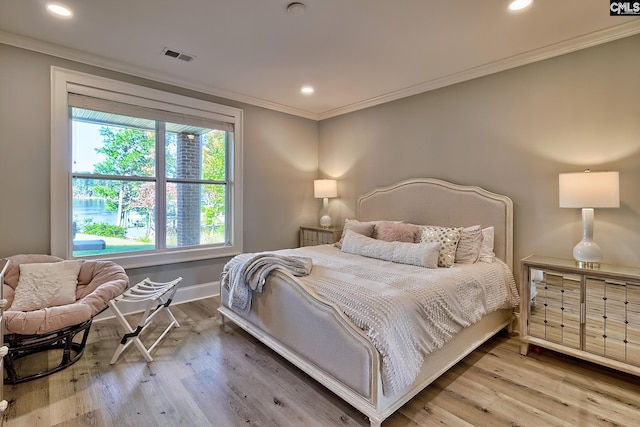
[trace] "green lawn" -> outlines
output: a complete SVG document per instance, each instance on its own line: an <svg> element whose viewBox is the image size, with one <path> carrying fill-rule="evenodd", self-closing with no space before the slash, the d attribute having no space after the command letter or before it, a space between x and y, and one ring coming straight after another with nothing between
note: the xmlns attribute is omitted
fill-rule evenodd
<svg viewBox="0 0 640 427"><path fill-rule="evenodd" d="M103 250L93 250L73 251L73 255L79 257L91 255L110 253L126 252L150 250L156 249L154 243L137 241L137 240L109 237L82 234L78 233L76 236L76 240L88 240L101 239L105 241L107 247Z"/></svg>
<svg viewBox="0 0 640 427"><path fill-rule="evenodd" d="M78 257L103 254L141 251L154 250L156 246L151 242L143 242L138 240L121 238L107 237L78 233L75 240L104 240L106 244L106 248L102 250L73 250L73 256ZM224 229L222 228L208 237L213 241L211 243L219 243L224 242ZM175 238L173 242L167 242L171 245L176 245Z"/></svg>

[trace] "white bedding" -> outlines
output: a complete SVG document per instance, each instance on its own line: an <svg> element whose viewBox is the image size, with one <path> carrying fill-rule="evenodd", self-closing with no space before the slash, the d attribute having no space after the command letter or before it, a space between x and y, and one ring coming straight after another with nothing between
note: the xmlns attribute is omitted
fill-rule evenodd
<svg viewBox="0 0 640 427"><path fill-rule="evenodd" d="M512 274L503 262L456 265L451 268L431 269L368 258L344 253L331 245L324 245L277 251L276 254L312 257L313 267L310 275L303 277L290 277L291 281L299 284L318 298L336 305L358 327L364 331L382 356L382 379L384 395L391 396L411 385L417 376L426 355L440 348L455 336L458 331L478 321L484 315L499 309L517 306L518 296ZM238 257L252 256L244 253Z"/></svg>

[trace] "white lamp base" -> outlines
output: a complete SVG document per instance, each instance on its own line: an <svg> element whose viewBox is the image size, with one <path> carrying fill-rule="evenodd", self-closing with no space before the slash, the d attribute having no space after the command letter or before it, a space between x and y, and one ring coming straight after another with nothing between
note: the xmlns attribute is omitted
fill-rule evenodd
<svg viewBox="0 0 640 427"><path fill-rule="evenodd" d="M331 227L332 223L332 220L330 216L328 215L323 215L320 219L320 225L325 228L327 228Z"/></svg>
<svg viewBox="0 0 640 427"><path fill-rule="evenodd" d="M574 259L575 259L580 267L593 268L599 267L602 256L602 251L598 244L593 239L593 222L594 212L593 208L582 208L583 230L583 239L574 247L573 252Z"/></svg>
<svg viewBox="0 0 640 427"><path fill-rule="evenodd" d="M321 216L320 220L320 224L323 228L327 228L331 227L332 223L332 218L328 215L328 198L324 197L326 198L323 198L323 210L327 212L323 215Z"/></svg>
<svg viewBox="0 0 640 427"><path fill-rule="evenodd" d="M573 256L580 267L593 268L599 267L602 257L602 251L598 244L591 240L583 239L573 248Z"/></svg>

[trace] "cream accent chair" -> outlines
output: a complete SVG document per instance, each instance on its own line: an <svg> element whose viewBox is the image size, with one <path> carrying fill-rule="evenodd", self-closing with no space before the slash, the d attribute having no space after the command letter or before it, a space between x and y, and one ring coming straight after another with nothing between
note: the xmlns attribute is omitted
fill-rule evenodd
<svg viewBox="0 0 640 427"><path fill-rule="evenodd" d="M82 356L93 317L108 307L109 301L124 292L130 283L123 267L111 261L83 261L80 268L76 290L76 301L70 304L39 309L31 311L13 311L11 307L19 280L20 264L26 263L59 262L61 258L48 255L17 255L8 258L10 264L5 274L3 287L4 297L7 301L3 319L3 329L5 344L9 346L9 352L5 357L5 384L14 384L42 377L66 368L77 361ZM15 361L32 354L53 349L62 349L62 358L61 363L36 373L18 374ZM79 341L73 340L80 332L84 332Z"/></svg>

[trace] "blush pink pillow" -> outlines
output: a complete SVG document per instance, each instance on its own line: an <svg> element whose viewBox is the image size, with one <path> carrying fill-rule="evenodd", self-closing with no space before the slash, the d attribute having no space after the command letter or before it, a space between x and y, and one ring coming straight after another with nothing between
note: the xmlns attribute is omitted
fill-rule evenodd
<svg viewBox="0 0 640 427"><path fill-rule="evenodd" d="M474 226L466 227L462 229L459 242L456 249L455 258L455 263L466 264L477 262L479 258L483 239L482 229L480 225L476 225Z"/></svg>
<svg viewBox="0 0 640 427"><path fill-rule="evenodd" d="M367 237L372 237L374 232L374 228L376 223L372 221L370 222L361 222L357 220L346 219L345 222L342 235L340 241L335 243L334 246L341 248L341 247L346 231L349 230Z"/></svg>
<svg viewBox="0 0 640 427"><path fill-rule="evenodd" d="M374 237L379 240L390 242L396 241L403 242L414 242L416 234L420 229L417 225L383 221L375 225L375 230Z"/></svg>

